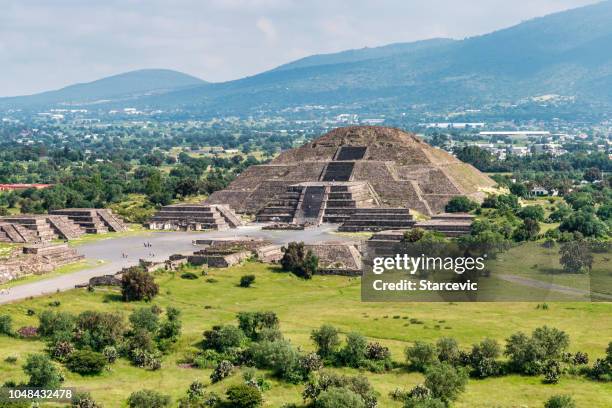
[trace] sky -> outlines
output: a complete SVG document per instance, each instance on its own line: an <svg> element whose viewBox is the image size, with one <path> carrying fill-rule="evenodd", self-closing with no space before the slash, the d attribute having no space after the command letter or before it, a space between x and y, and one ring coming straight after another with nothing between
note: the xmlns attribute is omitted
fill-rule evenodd
<svg viewBox="0 0 612 408"><path fill-rule="evenodd" d="M588 0L295 0L0 0L0 96L25 95L58 88L80 82L86 82L126 71L147 68L164 68L178 70L212 82L226 81L252 75L309 55L439 37L460 39L508 27L532 18L597 2Z"/></svg>

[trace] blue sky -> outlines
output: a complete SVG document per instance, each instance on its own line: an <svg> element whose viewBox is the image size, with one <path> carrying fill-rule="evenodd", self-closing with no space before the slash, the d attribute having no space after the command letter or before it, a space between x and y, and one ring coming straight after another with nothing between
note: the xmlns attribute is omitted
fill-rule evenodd
<svg viewBox="0 0 612 408"><path fill-rule="evenodd" d="M438 37L463 38L510 26L531 18L596 2L592 0L349 0L345 1L327 0L102 0L0 0L0 96L23 95L57 88L78 82L85 82L118 73L141 68L167 68L182 71L210 81L224 81L251 75L308 55Z"/></svg>

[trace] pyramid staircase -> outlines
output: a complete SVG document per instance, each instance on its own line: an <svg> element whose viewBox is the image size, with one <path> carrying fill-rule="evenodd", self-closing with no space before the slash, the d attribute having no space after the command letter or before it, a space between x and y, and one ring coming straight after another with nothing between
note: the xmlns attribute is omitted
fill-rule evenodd
<svg viewBox="0 0 612 408"><path fill-rule="evenodd" d="M22 243L26 243L39 242L40 238L32 231L17 223L2 221L0 221L0 242Z"/></svg>
<svg viewBox="0 0 612 408"><path fill-rule="evenodd" d="M124 232L128 230L128 229L124 222L118 217L109 209L98 209L97 212L99 218L100 218L110 231L115 232Z"/></svg>

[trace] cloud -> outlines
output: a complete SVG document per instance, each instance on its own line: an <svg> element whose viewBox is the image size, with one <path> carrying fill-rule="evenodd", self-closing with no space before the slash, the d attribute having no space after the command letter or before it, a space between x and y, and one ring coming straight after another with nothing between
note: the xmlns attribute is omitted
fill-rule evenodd
<svg viewBox="0 0 612 408"><path fill-rule="evenodd" d="M277 32L275 27L271 21L268 18L262 17L256 20L256 27L263 33L268 41L276 41L277 37Z"/></svg>

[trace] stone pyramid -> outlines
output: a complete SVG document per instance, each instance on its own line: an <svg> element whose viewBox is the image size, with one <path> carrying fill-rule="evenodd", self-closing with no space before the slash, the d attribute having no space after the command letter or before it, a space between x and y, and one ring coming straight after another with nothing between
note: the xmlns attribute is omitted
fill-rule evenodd
<svg viewBox="0 0 612 408"><path fill-rule="evenodd" d="M278 200L290 186L300 183L314 182L338 184L359 182L367 183L376 205L382 207L404 207L429 215L443 212L445 204L454 196L464 195L480 201L484 195L483 190L494 186L495 182L472 166L462 162L445 151L432 147L414 135L398 129L373 126L355 126L335 129L303 146L283 152L268 164L251 166L241 174L224 190L216 192L209 197L206 204L228 204L239 212L255 214L273 200Z"/></svg>

